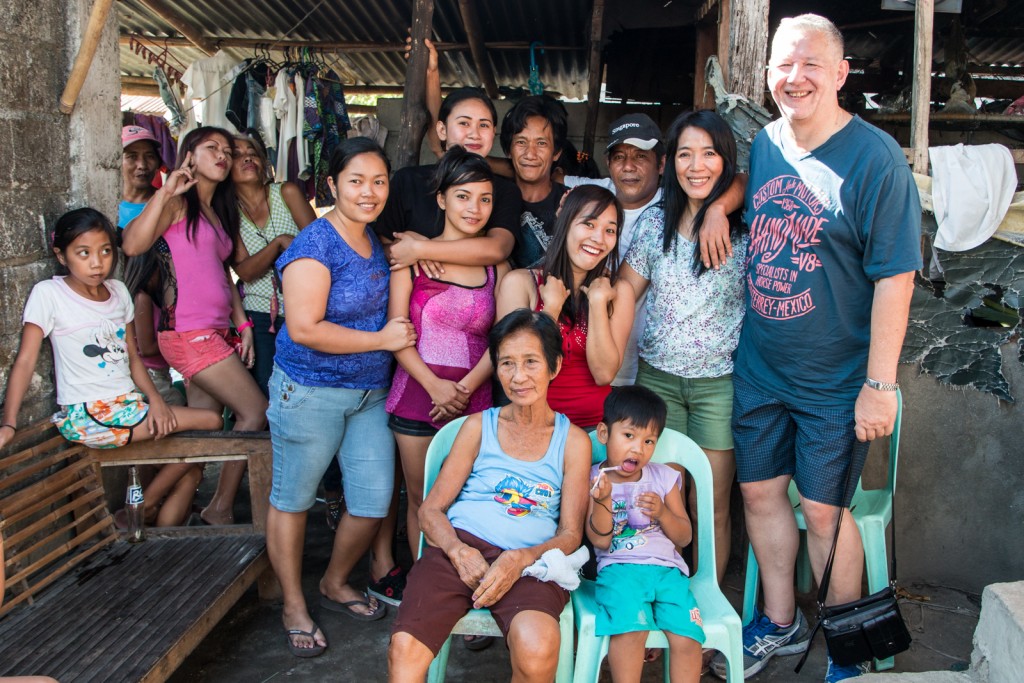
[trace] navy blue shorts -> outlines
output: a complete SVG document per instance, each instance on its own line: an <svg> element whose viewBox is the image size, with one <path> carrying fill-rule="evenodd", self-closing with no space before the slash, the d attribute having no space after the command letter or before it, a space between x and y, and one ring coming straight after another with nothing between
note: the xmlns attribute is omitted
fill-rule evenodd
<svg viewBox="0 0 1024 683"><path fill-rule="evenodd" d="M735 456L738 480L742 483L765 481L786 475L792 476L801 495L808 499L828 505L848 507L868 454L869 443L858 441L855 434L855 419L853 406L840 409L793 405L771 397L734 376L734 396L732 425L735 444ZM843 491L849 466L853 467L848 491Z"/></svg>

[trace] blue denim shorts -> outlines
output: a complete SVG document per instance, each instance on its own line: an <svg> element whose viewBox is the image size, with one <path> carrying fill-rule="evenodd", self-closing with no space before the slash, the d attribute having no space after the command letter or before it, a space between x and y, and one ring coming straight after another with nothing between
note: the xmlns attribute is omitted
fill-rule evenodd
<svg viewBox="0 0 1024 683"><path fill-rule="evenodd" d="M765 481L784 475L792 476L801 495L808 499L828 505L848 507L868 454L869 444L856 439L854 407L842 409L792 405L766 395L742 380L734 378L735 396L733 408L733 426L738 480L742 483ZM849 490L844 490L849 467L851 471Z"/></svg>
<svg viewBox="0 0 1024 683"><path fill-rule="evenodd" d="M337 459L343 474L344 497L349 514L360 517L381 518L386 516L391 500L394 481L395 460L394 437L387 425L388 416L384 408L388 389L365 390L305 386L296 382L275 364L269 383L270 400L267 414L270 426L273 455L273 478L269 503L282 512L304 512L314 505L318 485L332 459Z"/></svg>

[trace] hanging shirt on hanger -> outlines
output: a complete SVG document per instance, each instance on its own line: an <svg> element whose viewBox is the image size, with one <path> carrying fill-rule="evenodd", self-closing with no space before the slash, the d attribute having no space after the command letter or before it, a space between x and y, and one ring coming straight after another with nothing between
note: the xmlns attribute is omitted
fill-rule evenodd
<svg viewBox="0 0 1024 683"><path fill-rule="evenodd" d="M191 65L182 76L182 81L189 89L188 98L201 100L200 104L196 105L199 109L203 125L222 127L233 133L238 132L225 115L231 90L231 85L246 64L220 50L211 57L198 60Z"/></svg>
<svg viewBox="0 0 1024 683"><path fill-rule="evenodd" d="M287 179L289 142L295 137L295 124L293 120L296 111L295 102L296 97L291 88L291 79L286 69L282 69L278 74L275 83L276 92L274 102L274 111L280 122L278 141L278 151L276 165L276 176L279 182Z"/></svg>

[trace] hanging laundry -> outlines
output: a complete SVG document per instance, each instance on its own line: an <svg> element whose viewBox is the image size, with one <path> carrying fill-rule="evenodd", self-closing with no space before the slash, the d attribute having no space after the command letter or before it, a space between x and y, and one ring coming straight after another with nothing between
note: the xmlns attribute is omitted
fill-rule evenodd
<svg viewBox="0 0 1024 683"><path fill-rule="evenodd" d="M199 117L204 125L222 127L233 133L237 132L235 127L228 119L226 115L227 106L233 82L246 64L220 50L211 57L198 60L191 65L182 76L182 82L189 86L188 99L202 101L196 105L201 113Z"/></svg>
<svg viewBox="0 0 1024 683"><path fill-rule="evenodd" d="M288 179L288 159L290 142L295 136L295 126L292 118L295 114L295 94L291 89L291 79L286 69L282 69L278 74L275 83L274 110L277 118L280 122L279 127L277 160L275 165L277 181L281 182Z"/></svg>
<svg viewBox="0 0 1024 683"><path fill-rule="evenodd" d="M153 77L158 86L161 98L171 115L171 127L177 129L186 123L187 118L182 104L175 89L171 85L166 74L160 67L154 69Z"/></svg>
<svg viewBox="0 0 1024 683"><path fill-rule="evenodd" d="M174 169L176 165L177 143L171 132L166 120L161 116L153 116L145 114L137 113L134 116L135 125L142 127L150 131L156 138L160 154L164 167L168 170Z"/></svg>

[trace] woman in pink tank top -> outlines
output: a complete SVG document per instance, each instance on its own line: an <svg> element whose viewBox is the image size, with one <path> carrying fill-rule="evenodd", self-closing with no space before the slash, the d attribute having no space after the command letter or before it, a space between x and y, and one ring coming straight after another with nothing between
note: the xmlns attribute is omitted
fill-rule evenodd
<svg viewBox="0 0 1024 683"><path fill-rule="evenodd" d="M566 415L573 423L585 429L593 428L601 421L603 402L620 367L633 320L634 296L631 285L616 278L617 246L623 215L621 206L611 192L599 186L585 185L573 189L567 196L557 218L552 239L540 269L516 269L502 281L497 294L497 319L520 307L545 312L558 322L563 338L563 366L549 388L548 401L552 409Z"/></svg>
<svg viewBox="0 0 1024 683"><path fill-rule="evenodd" d="M388 318L410 317L417 333L417 345L394 353L399 365L385 406L400 454L408 498L407 534L413 558L417 555L419 536L418 512L423 496L423 475L426 452L433 435L447 421L462 414L479 412L491 407L491 364L486 354L488 333L495 319L495 285L510 269L504 262L496 266L469 266L445 263L442 278L430 278L422 268L417 274L409 267L391 275ZM463 241L465 249L472 249L472 240L481 233L491 214L493 199L493 175L487 162L480 156L455 145L440 159L434 179L438 205L444 213L444 230L434 241Z"/></svg>
<svg viewBox="0 0 1024 683"><path fill-rule="evenodd" d="M221 412L226 405L234 414L236 431L257 431L265 429L267 401L246 368L254 362L252 321L247 320L239 294L226 269L238 228L237 202L230 178L233 155L233 138L226 130L200 126L182 139L178 167L169 175L163 187L154 194L140 215L123 230L122 241L124 253L133 257L152 250L160 264L161 281L160 294L161 319L158 334L159 349L169 364L186 378L188 405ZM204 521L217 525L233 522L232 505L245 469L245 461L232 461L224 464L215 496L201 514ZM241 346L237 354L225 338L231 326L240 332Z"/></svg>

